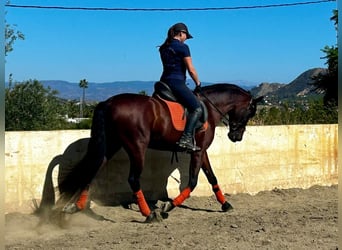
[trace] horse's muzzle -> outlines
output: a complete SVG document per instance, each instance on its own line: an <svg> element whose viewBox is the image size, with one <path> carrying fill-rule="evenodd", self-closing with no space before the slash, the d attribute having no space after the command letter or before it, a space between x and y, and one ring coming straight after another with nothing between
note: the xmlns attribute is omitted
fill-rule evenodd
<svg viewBox="0 0 342 250"><path fill-rule="evenodd" d="M228 138L233 142L237 142L242 140L243 132L242 133L238 131L233 131L235 132L228 132Z"/></svg>

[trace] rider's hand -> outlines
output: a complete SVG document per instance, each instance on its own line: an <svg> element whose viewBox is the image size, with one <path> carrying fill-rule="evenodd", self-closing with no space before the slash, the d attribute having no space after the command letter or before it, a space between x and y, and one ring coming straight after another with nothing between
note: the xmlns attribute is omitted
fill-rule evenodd
<svg viewBox="0 0 342 250"><path fill-rule="evenodd" d="M201 93L201 84L200 84L196 86L194 90L195 93Z"/></svg>

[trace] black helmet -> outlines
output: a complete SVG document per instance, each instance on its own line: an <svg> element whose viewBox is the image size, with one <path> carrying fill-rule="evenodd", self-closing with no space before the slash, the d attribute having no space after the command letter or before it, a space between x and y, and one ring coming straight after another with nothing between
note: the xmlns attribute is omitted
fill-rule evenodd
<svg viewBox="0 0 342 250"><path fill-rule="evenodd" d="M194 37L189 33L187 26L183 23L177 23L172 26L173 30L177 32L178 30L178 32L181 31L185 33L186 33L187 37L187 39L190 39Z"/></svg>

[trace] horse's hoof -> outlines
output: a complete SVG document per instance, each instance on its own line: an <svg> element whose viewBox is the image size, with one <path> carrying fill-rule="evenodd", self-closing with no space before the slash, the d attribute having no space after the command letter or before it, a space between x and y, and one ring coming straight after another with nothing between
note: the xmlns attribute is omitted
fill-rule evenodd
<svg viewBox="0 0 342 250"><path fill-rule="evenodd" d="M162 214L155 211L154 211L152 212L151 212L149 216L146 217L145 223L161 222L163 220L163 216L161 215Z"/></svg>
<svg viewBox="0 0 342 250"><path fill-rule="evenodd" d="M223 212L226 212L233 209L233 208L230 203L226 202L221 206L223 207L221 207Z"/></svg>
<svg viewBox="0 0 342 250"><path fill-rule="evenodd" d="M168 201L164 203L161 207L162 212L166 213L170 211L176 207L171 203L173 202Z"/></svg>
<svg viewBox="0 0 342 250"><path fill-rule="evenodd" d="M63 207L62 212L66 213L71 214L81 211L81 209L79 209L75 203L69 203L71 204L67 204Z"/></svg>

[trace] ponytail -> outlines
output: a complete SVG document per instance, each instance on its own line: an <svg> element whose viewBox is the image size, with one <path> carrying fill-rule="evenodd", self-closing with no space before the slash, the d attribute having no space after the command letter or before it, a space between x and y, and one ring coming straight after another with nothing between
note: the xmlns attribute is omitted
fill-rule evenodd
<svg viewBox="0 0 342 250"><path fill-rule="evenodd" d="M159 46L159 51L163 50L165 47L169 45L174 37L179 34L180 31L176 31L174 30L174 26L170 27L167 33L167 37L162 45Z"/></svg>

